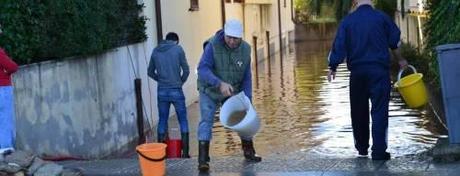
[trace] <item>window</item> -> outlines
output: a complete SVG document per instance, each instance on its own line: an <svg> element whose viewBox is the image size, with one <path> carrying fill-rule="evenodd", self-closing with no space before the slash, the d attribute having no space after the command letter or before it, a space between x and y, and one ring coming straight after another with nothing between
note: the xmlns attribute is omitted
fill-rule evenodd
<svg viewBox="0 0 460 176"><path fill-rule="evenodd" d="M226 3L244 3L244 0L225 0Z"/></svg>
<svg viewBox="0 0 460 176"><path fill-rule="evenodd" d="M199 0L190 0L190 7L189 11L198 11L199 9Z"/></svg>

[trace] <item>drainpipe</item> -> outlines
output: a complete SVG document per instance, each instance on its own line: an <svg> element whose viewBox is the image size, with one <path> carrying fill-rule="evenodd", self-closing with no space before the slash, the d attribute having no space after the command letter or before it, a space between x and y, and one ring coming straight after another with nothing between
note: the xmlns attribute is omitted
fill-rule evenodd
<svg viewBox="0 0 460 176"><path fill-rule="evenodd" d="M146 142L146 138L144 132L144 119L142 105L142 97L141 84L141 80L140 78L136 78L134 82L135 84L136 105L137 113L137 120L138 134L139 138L138 140L138 144L143 144Z"/></svg>
<svg viewBox="0 0 460 176"><path fill-rule="evenodd" d="M291 8L290 6L291 12L291 19L293 23L296 23L294 16L294 0L290 0L291 4L290 2Z"/></svg>
<svg viewBox="0 0 460 176"><path fill-rule="evenodd" d="M258 38L257 36L253 36L253 42L254 54L255 58L254 56L255 63L254 61L256 74L257 76L258 72L258 59L257 46L257 42Z"/></svg>
<svg viewBox="0 0 460 176"><path fill-rule="evenodd" d="M222 23L222 27L223 29L226 21L226 17L225 4L225 0L221 0L221 11Z"/></svg>
<svg viewBox="0 0 460 176"><path fill-rule="evenodd" d="M278 0L278 13L279 29L279 34L280 50L281 55L280 53L281 57L282 56L282 52L283 48L282 43L282 28L281 13L281 2L282 1Z"/></svg>
<svg viewBox="0 0 460 176"><path fill-rule="evenodd" d="M156 19L157 35L157 46L163 38L162 27L162 23L161 6L161 0L155 0L155 7Z"/></svg>

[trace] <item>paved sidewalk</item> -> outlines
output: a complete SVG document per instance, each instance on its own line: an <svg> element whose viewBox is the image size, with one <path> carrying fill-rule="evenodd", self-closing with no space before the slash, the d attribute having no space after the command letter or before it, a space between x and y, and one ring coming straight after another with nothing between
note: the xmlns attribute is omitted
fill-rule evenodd
<svg viewBox="0 0 460 176"><path fill-rule="evenodd" d="M264 156L263 162L253 164L244 162L243 157L237 156L211 157L211 168L209 173L199 173L197 169L197 161L196 157L189 159L167 159L167 176L207 175L232 176L248 175L273 176L289 176L300 175L323 176L355 176L372 175L385 176L390 175L399 176L403 175L412 176L455 176L460 175L460 162L450 163L435 163L430 157L423 155L416 155L393 158L388 161L373 161L369 158L349 157L351 158L324 158L303 152L294 152L282 155ZM140 175L140 171L136 157L128 159L123 159L92 161L67 161L60 163L66 167L81 169L85 175L121 175L125 176L132 175Z"/></svg>

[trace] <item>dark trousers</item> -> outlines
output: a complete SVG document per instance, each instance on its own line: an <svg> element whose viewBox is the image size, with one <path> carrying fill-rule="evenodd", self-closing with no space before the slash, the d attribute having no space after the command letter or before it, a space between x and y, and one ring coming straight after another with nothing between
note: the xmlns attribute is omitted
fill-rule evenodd
<svg viewBox="0 0 460 176"><path fill-rule="evenodd" d="M355 146L358 151L367 151L369 144L369 98L372 106L371 108L372 126L372 138L373 140L372 151L378 153L386 151L387 147L388 116L390 94L391 88L390 75L388 69L378 68L363 68L365 69L353 70L351 71L350 80L350 95L351 113L353 133L355 141Z"/></svg>

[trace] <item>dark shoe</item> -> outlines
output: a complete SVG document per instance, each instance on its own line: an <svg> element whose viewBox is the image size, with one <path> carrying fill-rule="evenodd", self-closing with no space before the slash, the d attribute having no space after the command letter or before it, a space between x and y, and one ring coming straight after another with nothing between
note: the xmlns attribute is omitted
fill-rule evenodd
<svg viewBox="0 0 460 176"><path fill-rule="evenodd" d="M182 156L180 157L185 158L190 158L189 151L189 133L181 133L182 150Z"/></svg>
<svg viewBox="0 0 460 176"><path fill-rule="evenodd" d="M363 151L365 150L361 151L357 151L359 152L359 157L367 157L368 153L368 151L367 150Z"/></svg>
<svg viewBox="0 0 460 176"><path fill-rule="evenodd" d="M200 172L206 172L208 171L210 167L209 166L209 141L199 141L199 149L198 164L198 168Z"/></svg>
<svg viewBox="0 0 460 176"><path fill-rule="evenodd" d="M380 152L378 153L372 152L372 160L390 160L391 158L391 157L390 153L386 152L380 153Z"/></svg>
<svg viewBox="0 0 460 176"><path fill-rule="evenodd" d="M166 143L166 138L167 138L165 133L158 133L157 140L158 143Z"/></svg>
<svg viewBox="0 0 460 176"><path fill-rule="evenodd" d="M263 159L261 157L256 155L255 150L253 145L253 141L251 140L245 141L247 140L242 140L242 146L244 154L246 161L251 162L259 162Z"/></svg>

